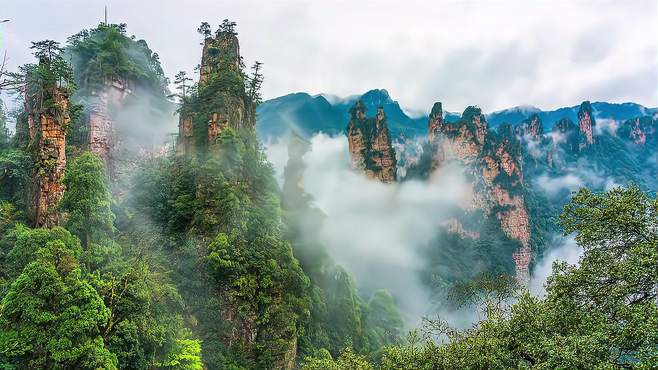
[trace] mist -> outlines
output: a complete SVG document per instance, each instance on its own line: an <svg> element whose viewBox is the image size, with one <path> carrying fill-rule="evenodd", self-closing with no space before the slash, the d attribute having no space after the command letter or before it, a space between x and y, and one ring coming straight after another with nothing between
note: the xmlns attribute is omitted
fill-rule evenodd
<svg viewBox="0 0 658 370"><path fill-rule="evenodd" d="M388 289L396 300L408 324L415 325L422 316L432 313L432 302L430 289L420 281L420 272L425 266L421 252L435 235L440 225L449 219L447 209L469 202L471 198L470 187L459 166L446 167L429 182L409 181L400 183L386 184L367 178L350 167L347 138L343 136L330 137L324 134L319 134L311 138L309 151L303 157L306 167L303 177L304 191L312 196L316 206L327 215L319 235L308 235L325 244L332 258L354 276L361 292L367 295L378 289ZM275 143L268 143L266 151L280 181L286 160L286 140Z"/></svg>
<svg viewBox="0 0 658 370"><path fill-rule="evenodd" d="M537 263L533 269L529 286L529 291L536 296L544 296L546 292L546 285L547 278L551 275L553 263L557 261L564 261L573 265L578 263L580 258L583 254L582 248L578 246L575 240L571 237L564 238L556 236L555 247L549 250L547 254L541 259Z"/></svg>

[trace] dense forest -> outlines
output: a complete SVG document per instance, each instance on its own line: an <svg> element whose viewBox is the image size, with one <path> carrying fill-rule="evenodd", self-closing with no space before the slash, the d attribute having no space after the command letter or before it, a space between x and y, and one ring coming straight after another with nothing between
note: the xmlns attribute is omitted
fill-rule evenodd
<svg viewBox="0 0 658 370"><path fill-rule="evenodd" d="M364 292L345 267L334 260L318 235L326 216L300 185L308 141L298 137L289 143L283 184L278 184L256 132L256 109L261 100L262 66L257 61L249 72L240 54L235 22L225 20L214 30L205 22L198 29L203 45L198 82L181 72L175 75L176 93L170 91L158 56L145 41L129 36L125 24L106 24L73 35L62 46L51 39L32 43L36 62L1 76L2 86L19 99L20 107L9 113L0 104L0 369L653 369L658 364L658 199L632 183L603 193L583 189L573 195L553 227L573 236L584 252L577 266L556 262L542 298L532 295L509 273L512 261L498 261L485 255L486 246L504 237L494 228L476 242L453 240L453 251L483 254L492 266L489 273L473 274L467 280L441 275L442 296L449 304L476 312L478 319L468 328L455 327L439 315L426 317L418 328L405 323L394 296L386 290ZM178 136L163 146L152 143L132 127L142 121L146 131L164 132L174 112L180 119ZM468 270L466 258L428 251L438 265L452 259ZM122 117L131 123L107 129ZM510 255L517 244L500 246ZM6 129L10 119L16 122L15 131ZM436 234L443 244L452 237Z"/></svg>

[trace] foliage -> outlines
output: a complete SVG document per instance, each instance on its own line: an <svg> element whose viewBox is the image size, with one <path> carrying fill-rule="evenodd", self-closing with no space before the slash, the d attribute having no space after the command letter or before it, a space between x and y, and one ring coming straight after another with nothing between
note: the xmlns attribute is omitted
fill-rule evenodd
<svg viewBox="0 0 658 370"><path fill-rule="evenodd" d="M0 150L0 199L11 200L18 206L24 199L24 194L19 191L26 188L30 179L31 160L25 151L18 149L10 148L5 150Z"/></svg>
<svg viewBox="0 0 658 370"><path fill-rule="evenodd" d="M281 236L279 203L271 170L258 146L254 145L253 132L238 132L228 129L221 133L218 142L217 153L204 160L194 157L163 161L158 167L139 173L135 180L136 188L131 201L139 212L147 215L163 226L172 238L189 240L188 234L197 235L196 241L211 238L207 246L194 248L188 257L205 267L199 271L196 264L181 267L189 270L179 272L179 284L190 284L198 289L214 286L223 310L234 312L234 319L225 321L223 325L253 327L258 334L252 344L244 340L242 349L238 347L213 354L215 366L228 366L232 358L255 367L269 368L282 354L291 350L301 321L308 315L308 279L293 256L290 244ZM207 321L217 321L217 314L206 311L214 304L208 301L199 302L193 290L187 301L203 324L204 360L214 352L207 350L212 343L227 340L228 330L210 332L214 325ZM179 247L172 246L170 253L179 253ZM215 346L214 351L223 348Z"/></svg>
<svg viewBox="0 0 658 370"><path fill-rule="evenodd" d="M9 229L0 245L2 248L4 256L2 263L2 275L6 276L10 281L16 278L22 272L26 265L33 261L37 251L45 245L52 242L58 242L63 244L74 258L79 259L82 255L82 250L79 240L72 235L67 230L60 227L49 229L42 228L36 229L32 229L18 223L15 228Z"/></svg>
<svg viewBox="0 0 658 370"><path fill-rule="evenodd" d="M82 277L82 272L75 257L62 241L47 242L38 252L36 260L29 263L21 274L13 283L0 304L0 355L25 368L101 368L112 369L117 367L116 357L108 351L100 334L100 328L108 321L109 313L98 293Z"/></svg>
<svg viewBox="0 0 658 370"><path fill-rule="evenodd" d="M2 101L0 101L0 152L1 152L8 148L10 142L10 138L9 131L7 127L7 115L4 107Z"/></svg>
<svg viewBox="0 0 658 370"><path fill-rule="evenodd" d="M249 75L247 86L247 94L251 100L257 104L259 104L262 102L262 98L260 92L264 77L261 70L263 63L256 61L252 67L252 73L250 77Z"/></svg>
<svg viewBox="0 0 658 370"><path fill-rule="evenodd" d="M166 79L161 67L158 54L153 52L144 40L136 40L126 35L125 24L99 24L96 28L84 30L68 38L65 52L70 59L77 83L85 89L93 89L103 84L106 77L118 77L130 80L151 90L164 92L166 88Z"/></svg>
<svg viewBox="0 0 658 370"><path fill-rule="evenodd" d="M203 365L200 355L201 353L201 344L199 340L189 339L189 334L185 333L181 338L176 340L175 345L162 365L168 369L187 370L203 370Z"/></svg>
<svg viewBox="0 0 658 370"><path fill-rule="evenodd" d="M106 181L103 164L100 158L91 152L85 152L73 160L67 167L63 182L67 189L61 202L61 209L69 215L65 226L83 240L83 246L88 246L93 242L97 242L110 236L114 230L113 223L115 217L110 208L112 202Z"/></svg>
<svg viewBox="0 0 658 370"><path fill-rule="evenodd" d="M347 348L343 350L338 358L334 360L329 352L322 349L317 357L307 357L304 361L302 368L304 370L372 370L373 366L368 362L366 358L354 353L351 349Z"/></svg>
<svg viewBox="0 0 658 370"><path fill-rule="evenodd" d="M174 80L174 84L176 85L176 89L180 91L179 97L183 100L187 97L187 94L190 87L188 84L188 82L192 81L192 78L187 77L187 73L184 71L180 71L175 75Z"/></svg>
<svg viewBox="0 0 658 370"><path fill-rule="evenodd" d="M487 279L469 285L462 296L468 302L484 302L484 318L468 330L451 329L444 321L427 320L425 327L431 338L441 334L447 336L448 343L438 344L432 340L422 340L413 332L406 345L386 347L377 366L382 369L444 369L523 368L542 369L565 368L574 369L653 368L658 358L658 304L656 295L658 290L658 201L649 197L635 185L599 194L582 189L565 208L560 220L566 234L575 233L576 240L585 251L578 265L568 265L563 262L554 264L553 274L548 280L546 298L537 298L525 293L514 303L502 298L513 296L509 281ZM336 368L332 362L326 362L327 368ZM328 361L320 356L312 361Z"/></svg>

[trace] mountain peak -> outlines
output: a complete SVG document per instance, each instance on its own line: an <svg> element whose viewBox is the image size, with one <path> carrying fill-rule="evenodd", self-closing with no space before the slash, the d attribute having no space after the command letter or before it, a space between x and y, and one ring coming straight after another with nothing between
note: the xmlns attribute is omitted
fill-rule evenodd
<svg viewBox="0 0 658 370"><path fill-rule="evenodd" d="M384 105L388 104L395 103L391 98L387 90L385 89L374 89L368 91L360 97L368 105Z"/></svg>

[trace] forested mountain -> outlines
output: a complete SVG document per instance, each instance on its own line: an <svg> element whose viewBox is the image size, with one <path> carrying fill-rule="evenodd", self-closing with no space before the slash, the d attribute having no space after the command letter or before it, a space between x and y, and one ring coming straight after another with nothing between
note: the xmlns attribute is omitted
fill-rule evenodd
<svg viewBox="0 0 658 370"><path fill-rule="evenodd" d="M658 127L654 111L630 104L587 103L553 112L514 110L485 114L473 105L460 114L446 113L437 102L428 117L410 118L384 89L343 100L297 93L261 103L262 65L257 61L248 72L241 54L235 23L225 19L215 30L205 21L197 30L202 39L198 80L181 71L172 79L177 91L171 92L157 53L143 40L128 35L126 24L102 24L71 36L63 44L50 40L33 42L34 63L0 75L1 86L19 98L15 133L7 130L8 113L0 108L0 367L8 369L313 369L652 368L658 361L658 204L656 200ZM331 218L306 187L317 132L325 132L346 141L343 153L360 184L381 193L359 193L354 203L361 206L373 200L393 214L401 202L422 203L422 197L396 197L410 184L443 193L441 174L459 173L469 196L430 213L431 236L421 249L422 268L414 269L414 280L432 293L431 312L419 323L407 321L400 298L387 289L365 289L322 238ZM532 296L526 289L533 265L553 246L549 239L560 231L573 236L583 252L579 265L556 264L543 297ZM260 140L285 139L287 154L280 184ZM349 239L379 214L367 214L339 232ZM471 315L465 328L443 318L444 312Z"/></svg>

